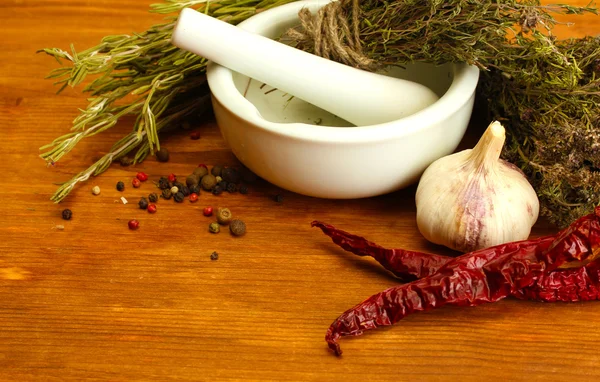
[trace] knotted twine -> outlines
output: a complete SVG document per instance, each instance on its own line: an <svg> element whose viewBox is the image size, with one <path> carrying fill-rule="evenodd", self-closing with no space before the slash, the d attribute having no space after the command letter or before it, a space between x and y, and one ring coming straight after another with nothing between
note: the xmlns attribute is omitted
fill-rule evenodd
<svg viewBox="0 0 600 382"><path fill-rule="evenodd" d="M292 39L300 49L311 51L316 55L329 59L334 60L353 67L373 71L381 68L380 64L364 55L360 38L360 31L361 11L358 0L338 0L324 6L314 15L304 7L299 13L301 24L300 28L291 29L286 32L286 37ZM350 13L348 17L348 7Z"/></svg>

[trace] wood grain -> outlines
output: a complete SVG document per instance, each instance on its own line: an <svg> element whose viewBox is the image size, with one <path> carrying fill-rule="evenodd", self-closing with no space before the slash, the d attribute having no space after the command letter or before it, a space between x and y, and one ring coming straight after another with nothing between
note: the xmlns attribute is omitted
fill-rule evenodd
<svg viewBox="0 0 600 382"><path fill-rule="evenodd" d="M370 260L355 258L338 249L309 223L316 218L367 237L385 246L449 253L424 241L415 226L414 188L375 198L348 201L320 200L283 191L263 181L252 186L250 195L202 195L198 204L159 202L157 215L148 215L134 205L138 198L154 189L148 182L136 191L129 187L124 195L133 203L125 205L115 202L121 195L113 188L119 179L128 182L139 169L148 172L153 180L172 172L186 176L198 163L236 165L214 122L199 120L195 128L203 138L194 142L185 131L162 141L173 153L170 163L159 163L152 159L136 167L113 166L108 172L80 187L60 206L48 201L58 183L85 168L131 128L127 123L84 142L58 165L48 168L38 157L38 148L67 131L72 119L86 102L77 88L57 96L51 82L42 78L57 64L49 57L34 54L41 47L87 48L106 35L142 31L163 18L146 12L151 1L128 0L60 1L3 0L0 4L0 18L4 33L0 55L0 143L3 155L0 165L0 198L3 210L0 233L0 380L283 380L355 381L404 380L597 380L599 376L600 303L546 304L511 300L470 309L446 308L410 317L393 327L343 341L344 358L335 358L327 349L323 338L328 325L343 311L396 282ZM227 206L248 224L247 236L235 239L226 232L211 236L206 229L211 219L201 215L203 206ZM559 29L562 37L600 33L597 16L577 17L577 27ZM128 219L139 218L142 227L135 233L127 229ZM73 209L73 221L65 222L59 216L63 208ZM532 234L539 235L551 231L540 222ZM100 185L103 194L91 196L91 185ZM270 197L281 192L286 199L278 204ZM212 251L221 253L218 262L208 259Z"/></svg>

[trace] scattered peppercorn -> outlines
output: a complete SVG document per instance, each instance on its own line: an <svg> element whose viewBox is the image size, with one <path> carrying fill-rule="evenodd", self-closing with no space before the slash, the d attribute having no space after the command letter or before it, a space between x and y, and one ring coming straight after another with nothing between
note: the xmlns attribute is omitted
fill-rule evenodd
<svg viewBox="0 0 600 382"><path fill-rule="evenodd" d="M234 183L236 184L240 182L240 177L241 179L239 172L233 168L226 168L222 170L221 176L223 180L229 183Z"/></svg>
<svg viewBox="0 0 600 382"><path fill-rule="evenodd" d="M209 224L209 231L212 233L216 233L220 232L220 225L218 224L219 223L213 222Z"/></svg>
<svg viewBox="0 0 600 382"><path fill-rule="evenodd" d="M197 183L196 185L190 186L189 189L190 193L194 193L198 195L200 194L200 187Z"/></svg>
<svg viewBox="0 0 600 382"><path fill-rule="evenodd" d="M72 211L70 209L66 209L62 211L62 218L65 220L71 220L72 216Z"/></svg>
<svg viewBox="0 0 600 382"><path fill-rule="evenodd" d="M193 132L190 134L190 138L193 140L197 140L200 139L200 133L198 132Z"/></svg>
<svg viewBox="0 0 600 382"><path fill-rule="evenodd" d="M274 201L278 203L282 203L284 199L283 195L282 194L278 194L273 197Z"/></svg>
<svg viewBox="0 0 600 382"><path fill-rule="evenodd" d="M173 186L178 187L179 190L181 190L181 189L184 185L183 183L176 181L174 183L173 181Z"/></svg>
<svg viewBox="0 0 600 382"><path fill-rule="evenodd" d="M227 188L228 183L222 180L217 183L217 186L221 187L222 190L226 190Z"/></svg>
<svg viewBox="0 0 600 382"><path fill-rule="evenodd" d="M91 191L93 195L99 195L101 191L99 186L94 186Z"/></svg>
<svg viewBox="0 0 600 382"><path fill-rule="evenodd" d="M223 189L219 186L218 185L214 187L211 192L212 192L213 195L220 195L223 191Z"/></svg>
<svg viewBox="0 0 600 382"><path fill-rule="evenodd" d="M141 185L141 183L139 179L137 178L133 178L132 180L132 184L134 188L139 188Z"/></svg>
<svg viewBox="0 0 600 382"><path fill-rule="evenodd" d="M223 170L223 166L219 165L214 165L211 170L211 174L217 177L221 176L222 170Z"/></svg>
<svg viewBox="0 0 600 382"><path fill-rule="evenodd" d="M154 203L156 203L158 200L158 195L155 193L150 193L148 197L149 202Z"/></svg>
<svg viewBox="0 0 600 382"><path fill-rule="evenodd" d="M133 162L133 161L130 157L126 156L124 156L119 159L120 165L126 167L126 166L130 166Z"/></svg>
<svg viewBox="0 0 600 382"><path fill-rule="evenodd" d="M232 216L231 211L227 208L218 208L216 214L216 218L218 223L223 225L227 225L232 220Z"/></svg>
<svg viewBox="0 0 600 382"><path fill-rule="evenodd" d="M205 207L203 210L203 215L206 216L212 216L213 212L213 208L211 207Z"/></svg>
<svg viewBox="0 0 600 382"><path fill-rule="evenodd" d="M179 203L183 202L183 201L185 197L183 193L182 192L178 192L174 194L174 200Z"/></svg>
<svg viewBox="0 0 600 382"><path fill-rule="evenodd" d="M128 226L130 230L135 230L139 228L139 221L135 219L133 219L128 222Z"/></svg>
<svg viewBox="0 0 600 382"><path fill-rule="evenodd" d="M213 261L215 261L219 259L219 254L215 251L213 251L210 256L210 259Z"/></svg>
<svg viewBox="0 0 600 382"><path fill-rule="evenodd" d="M194 185L198 185L199 183L200 178L196 175L192 174L186 178L186 184L189 188L190 187Z"/></svg>
<svg viewBox="0 0 600 382"><path fill-rule="evenodd" d="M119 191L124 191L125 187L124 183L122 181L118 181L116 185L116 189Z"/></svg>
<svg viewBox="0 0 600 382"><path fill-rule="evenodd" d="M217 182L217 184L218 184L223 181L222 177L220 176L215 176L215 178Z"/></svg>
<svg viewBox="0 0 600 382"><path fill-rule="evenodd" d="M168 177L168 181L172 183L176 181L177 179L176 175L174 174L169 174Z"/></svg>
<svg viewBox="0 0 600 382"><path fill-rule="evenodd" d="M170 189L166 189L162 191L162 196L165 200L169 200L171 199L173 194L172 193Z"/></svg>
<svg viewBox="0 0 600 382"><path fill-rule="evenodd" d="M189 196L189 201L193 203L197 201L198 199L198 195L195 193L191 193Z"/></svg>
<svg viewBox="0 0 600 382"><path fill-rule="evenodd" d="M230 233L235 236L243 236L246 230L246 226L245 223L241 220L237 219L232 219L229 225Z"/></svg>
<svg viewBox="0 0 600 382"><path fill-rule="evenodd" d="M173 186L170 190L170 191L173 195L179 192L179 188L175 186Z"/></svg>
<svg viewBox="0 0 600 382"><path fill-rule="evenodd" d="M166 177L161 177L159 180L158 185L159 189L163 190L172 188L171 187L171 185L169 181Z"/></svg>
<svg viewBox="0 0 600 382"><path fill-rule="evenodd" d="M240 195L241 194L248 194L248 190L249 191L247 186L245 185L241 185L239 188Z"/></svg>
<svg viewBox="0 0 600 382"><path fill-rule="evenodd" d="M189 196L191 192L190 193L189 187L188 187L184 185L179 190L184 196L185 197Z"/></svg>
<svg viewBox="0 0 600 382"><path fill-rule="evenodd" d="M150 204L147 209L149 213L153 213L152 214L156 212L157 210L157 206L154 204Z"/></svg>
<svg viewBox="0 0 600 382"><path fill-rule="evenodd" d="M142 172L138 172L136 175L136 178L140 180L142 182L144 182L148 180L148 175L146 173Z"/></svg>
<svg viewBox="0 0 600 382"><path fill-rule="evenodd" d="M215 176L211 174L206 174L208 175L203 176L201 180L201 185L203 189L209 191L217 184Z"/></svg>
<svg viewBox="0 0 600 382"><path fill-rule="evenodd" d="M140 209L147 209L148 207L148 200L144 197L143 197L139 200L138 205Z"/></svg>
<svg viewBox="0 0 600 382"><path fill-rule="evenodd" d="M166 148L162 147L156 153L156 157L159 162L168 162L170 157L169 151Z"/></svg>
<svg viewBox="0 0 600 382"><path fill-rule="evenodd" d="M198 167L194 169L193 174L194 175L198 176L199 180L200 179L207 174L208 174L208 170L204 167Z"/></svg>
<svg viewBox="0 0 600 382"><path fill-rule="evenodd" d="M235 183L228 183L227 187L227 191L230 193L234 193L237 192L238 187L237 186Z"/></svg>

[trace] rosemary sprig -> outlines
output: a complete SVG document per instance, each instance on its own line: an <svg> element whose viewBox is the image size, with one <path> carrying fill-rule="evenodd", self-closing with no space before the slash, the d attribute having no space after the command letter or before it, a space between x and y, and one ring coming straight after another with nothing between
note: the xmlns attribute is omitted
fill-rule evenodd
<svg viewBox="0 0 600 382"><path fill-rule="evenodd" d="M56 202L63 200L77 184L104 172L113 161L137 149L134 163L139 163L149 154L160 148L158 132L169 126L176 125L208 106L209 100L204 76L206 60L193 54L180 50L169 42L177 18L170 16L166 23L153 26L146 31L129 35L113 35L103 38L97 46L78 52L71 45L70 52L56 48L47 48L39 51L52 56L60 63L67 60L72 67L62 67L52 70L47 78L54 79L59 87L58 94L68 86L74 87L80 84L90 75L96 76L82 91L91 95L88 106L74 120L70 132L41 147L41 157L50 163L55 163L72 150L82 139L90 137L109 129L125 116L135 116L133 131L114 145L110 151L95 163L62 185L50 199ZM166 14L177 12L188 6L234 24L265 10L294 0L186 0L165 0L164 3L151 5L151 12ZM132 97L132 101L124 101L125 97Z"/></svg>

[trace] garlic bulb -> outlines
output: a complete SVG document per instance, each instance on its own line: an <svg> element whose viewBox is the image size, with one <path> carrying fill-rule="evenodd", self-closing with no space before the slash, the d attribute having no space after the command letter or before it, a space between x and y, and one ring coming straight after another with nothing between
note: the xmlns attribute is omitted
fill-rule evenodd
<svg viewBox="0 0 600 382"><path fill-rule="evenodd" d="M515 166L499 158L505 139L505 129L498 121L491 123L475 147L439 159L431 164L423 174L419 182L416 194L417 220L418 229L428 241L465 252L514 241L527 239L539 213L539 203L536 193L521 171Z"/></svg>

